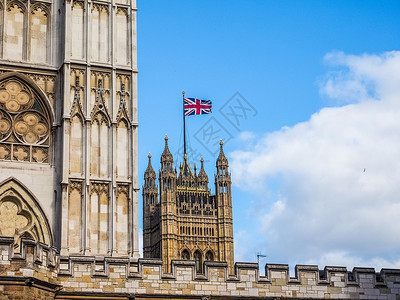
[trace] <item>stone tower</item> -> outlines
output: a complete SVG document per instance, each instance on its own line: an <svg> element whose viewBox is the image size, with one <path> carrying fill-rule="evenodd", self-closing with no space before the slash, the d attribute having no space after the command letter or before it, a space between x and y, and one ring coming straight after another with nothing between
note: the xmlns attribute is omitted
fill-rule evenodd
<svg viewBox="0 0 400 300"><path fill-rule="evenodd" d="M22 237L28 237L57 249L62 255L139 256L138 245L137 116L136 0L107 0L103 1L59 0L0 0L0 215L0 236L12 236L17 242Z"/></svg>
<svg viewBox="0 0 400 300"><path fill-rule="evenodd" d="M233 261L234 244L233 243L233 225L232 208L231 185L231 176L228 167L228 161L223 151L223 142L220 140L220 152L216 162L216 166L217 172L215 176L215 189L218 206L218 230L219 234L218 245L220 260L227 261Z"/></svg>
<svg viewBox="0 0 400 300"><path fill-rule="evenodd" d="M159 172L159 187L155 186L156 176L151 164L151 155L149 155L149 163L144 176L145 182L143 189L143 246L145 258L159 258L163 260L163 267L165 272L170 272L171 261L175 259L194 260L197 273L203 273L203 261L224 261L228 263L229 274L233 274L233 267L234 261L231 189L231 181L227 159L224 154L222 140L219 156L216 163L217 171L215 178L215 195L211 195L208 185L209 181L201 159L201 166L198 175L196 165L193 172L188 163L185 155L178 174L173 167L173 158L168 147L168 139L166 136L164 150L161 156L161 168Z"/></svg>

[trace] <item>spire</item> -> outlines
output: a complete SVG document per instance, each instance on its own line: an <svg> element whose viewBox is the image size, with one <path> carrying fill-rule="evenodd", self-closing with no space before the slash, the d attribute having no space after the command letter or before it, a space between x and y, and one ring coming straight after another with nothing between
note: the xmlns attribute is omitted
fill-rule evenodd
<svg viewBox="0 0 400 300"><path fill-rule="evenodd" d="M154 176L155 178L156 174L152 166L151 162L151 158L152 156L150 152L148 155L148 159L149 159L147 168L145 172L145 177L149 177Z"/></svg>
<svg viewBox="0 0 400 300"><path fill-rule="evenodd" d="M169 136L165 135L165 147L163 152L161 156L161 163L166 162L168 161L172 163L173 159L173 157L169 149L168 144L168 137Z"/></svg>
<svg viewBox="0 0 400 300"><path fill-rule="evenodd" d="M219 145L220 143L220 152L216 162L217 167L220 166L228 166L228 161L224 153L223 148L223 142L221 138Z"/></svg>
<svg viewBox="0 0 400 300"><path fill-rule="evenodd" d="M184 154L184 159L183 164L180 165L180 171L179 178L180 180L183 178L189 178L192 180L194 180L195 177L191 169L187 160L187 154Z"/></svg>
<svg viewBox="0 0 400 300"><path fill-rule="evenodd" d="M201 182L208 182L208 177L204 169L204 164L203 166L204 161L203 157L201 157L200 162L201 162L201 166L198 176L198 180Z"/></svg>

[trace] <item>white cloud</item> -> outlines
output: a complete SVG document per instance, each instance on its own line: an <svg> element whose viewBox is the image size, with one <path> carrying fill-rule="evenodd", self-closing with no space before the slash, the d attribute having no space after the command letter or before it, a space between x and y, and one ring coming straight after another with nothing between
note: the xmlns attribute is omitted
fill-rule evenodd
<svg viewBox="0 0 400 300"><path fill-rule="evenodd" d="M346 105L326 108L312 115L309 121L268 134L258 141L252 148L231 153L231 162L234 184L242 189L262 193L259 202L269 201L270 205L264 210L259 210L260 231L254 233L264 236L259 241L259 247L268 252L270 261L297 263L316 262L332 265L373 263L378 267L399 267L400 257L400 201L400 52L390 52L380 55L346 55L342 53L331 53L326 56L326 61L337 66L337 71L327 74L321 87L321 93Z"/></svg>
<svg viewBox="0 0 400 300"><path fill-rule="evenodd" d="M253 133L249 131L244 131L239 133L238 138L239 140L245 142L253 140L255 137L254 133Z"/></svg>
<svg viewBox="0 0 400 300"><path fill-rule="evenodd" d="M248 257L249 250L248 245L254 245L255 241L253 240L253 236L249 234L246 230L239 230L241 231L235 233L234 236L234 245L235 251L234 256L235 254L234 260L237 262L248 261L252 259Z"/></svg>

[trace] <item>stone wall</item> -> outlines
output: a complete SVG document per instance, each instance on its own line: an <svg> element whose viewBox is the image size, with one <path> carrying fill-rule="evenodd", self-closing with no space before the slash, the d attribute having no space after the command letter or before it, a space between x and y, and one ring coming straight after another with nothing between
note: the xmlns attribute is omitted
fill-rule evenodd
<svg viewBox="0 0 400 300"><path fill-rule="evenodd" d="M400 270L383 269L377 274L373 268L354 268L352 272L343 267L326 267L320 271L317 266L295 266L295 277L290 277L288 265L274 264L266 264L266 276L259 276L258 265L254 263L235 263L235 275L228 275L227 263L220 262L206 262L204 266L204 274L196 274L194 261L172 261L172 273L162 273L162 260L113 257L81 256L62 257L56 254L55 250L42 244L37 244L30 240L23 239L21 243L21 253L14 253L13 238L0 238L0 299L19 299L23 292L24 299L70 299L75 298L95 299L100 297L104 299L162 298L171 297L178 299L225 298L233 299L241 297L275 299L323 299L327 298L344 299L400 299Z"/></svg>

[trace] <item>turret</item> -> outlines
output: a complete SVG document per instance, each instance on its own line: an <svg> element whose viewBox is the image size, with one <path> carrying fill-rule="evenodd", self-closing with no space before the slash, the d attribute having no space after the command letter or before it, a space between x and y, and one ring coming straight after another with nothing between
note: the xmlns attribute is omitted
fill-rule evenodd
<svg viewBox="0 0 400 300"><path fill-rule="evenodd" d="M223 141L221 140L219 144L220 144L220 152L216 162L217 173L217 177L224 178L228 176L229 176L230 179L230 176L228 172L228 161L223 151Z"/></svg>
<svg viewBox="0 0 400 300"><path fill-rule="evenodd" d="M203 188L208 188L208 177L204 169L204 161L203 157L201 157L200 162L201 162L201 166L200 171L197 177L198 187Z"/></svg>
<svg viewBox="0 0 400 300"><path fill-rule="evenodd" d="M168 136L166 135L164 139L165 141L165 145L164 150L161 156L161 167L159 176L160 184L160 191L163 190L171 190L175 188L176 184L176 172L173 168L173 157L169 149L168 144Z"/></svg>
<svg viewBox="0 0 400 300"><path fill-rule="evenodd" d="M173 168L173 157L168 146L168 137L166 134L165 139L165 145L164 150L161 156L161 167L159 175L159 185L161 212L160 210L161 245L161 250L160 255L163 260L170 261L178 250L177 247L176 237L174 237L172 233L177 229L176 220L173 216L176 212L176 172ZM164 263L164 272L170 272L170 266Z"/></svg>
<svg viewBox="0 0 400 300"><path fill-rule="evenodd" d="M168 136L166 135L164 139L165 141L165 145L164 150L161 156L161 172L164 173L172 171L173 157L169 149L168 144Z"/></svg>
<svg viewBox="0 0 400 300"><path fill-rule="evenodd" d="M218 207L218 219L219 241L219 252L220 260L228 262L229 273L233 275L233 266L234 262L233 251L233 223L232 212L231 189L231 176L228 167L229 167L228 162L223 150L223 142L221 139L220 144L220 152L216 162L217 173L215 176L215 188Z"/></svg>
<svg viewBox="0 0 400 300"><path fill-rule="evenodd" d="M152 156L149 152L148 159L149 159L147 168L145 172L144 177L145 183L143 187L143 195L147 197L144 198L145 202L143 204L147 206L154 207L158 202L158 189L156 185L156 174L153 168L151 162L151 158Z"/></svg>
<svg viewBox="0 0 400 300"><path fill-rule="evenodd" d="M158 188L156 185L156 174L152 166L151 161L151 155L149 152L148 159L149 159L147 168L145 172L144 177L145 182L142 189L143 197L143 239L144 257L148 258L152 257L151 241L152 237L151 226L152 219L154 218L154 212L155 208L158 203Z"/></svg>

